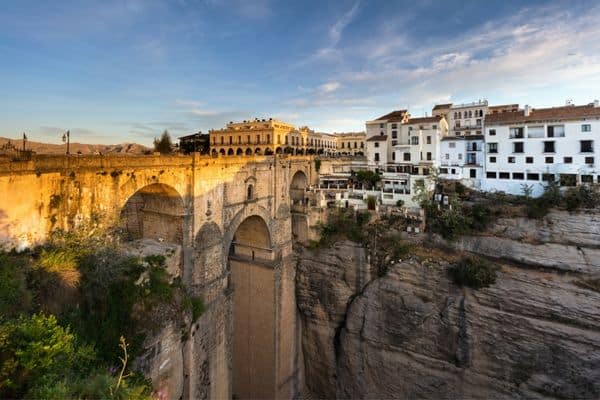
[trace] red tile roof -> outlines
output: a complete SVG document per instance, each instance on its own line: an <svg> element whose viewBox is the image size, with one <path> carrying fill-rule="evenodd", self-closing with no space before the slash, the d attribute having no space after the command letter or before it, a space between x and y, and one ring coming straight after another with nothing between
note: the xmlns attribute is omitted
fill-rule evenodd
<svg viewBox="0 0 600 400"><path fill-rule="evenodd" d="M451 107L452 105L452 103L448 103L446 104L438 104L433 107L433 110L443 109L447 109Z"/></svg>
<svg viewBox="0 0 600 400"><path fill-rule="evenodd" d="M382 141L386 141L387 139L387 135L376 135L371 137L366 140L367 142Z"/></svg>
<svg viewBox="0 0 600 400"><path fill-rule="evenodd" d="M497 124L507 124L531 122L546 121L569 120L576 120L584 118L600 118L600 107L596 107L592 104L581 106L566 106L549 108L531 109L529 116L525 116L524 110L513 112L505 112L486 115L485 123L487 126Z"/></svg>
<svg viewBox="0 0 600 400"><path fill-rule="evenodd" d="M377 120L388 120L389 122L393 122L402 121L404 117L407 112L407 110L396 110L389 113L376 119Z"/></svg>

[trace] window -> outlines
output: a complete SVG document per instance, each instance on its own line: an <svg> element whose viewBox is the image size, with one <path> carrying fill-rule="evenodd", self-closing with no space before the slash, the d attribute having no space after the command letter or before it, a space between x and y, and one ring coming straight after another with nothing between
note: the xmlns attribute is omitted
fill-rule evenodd
<svg viewBox="0 0 600 400"><path fill-rule="evenodd" d="M526 163L529 164L533 164L534 162L534 158L530 156L526 157Z"/></svg>
<svg viewBox="0 0 600 400"><path fill-rule="evenodd" d="M445 153L445 159L448 160L449 158L449 153Z"/></svg>
<svg viewBox="0 0 600 400"><path fill-rule="evenodd" d="M423 168L423 175L429 175L429 169L427 168Z"/></svg>
<svg viewBox="0 0 600 400"><path fill-rule="evenodd" d="M431 161L432 159L432 154L431 152L427 152L426 156L428 161Z"/></svg>
<svg viewBox="0 0 600 400"><path fill-rule="evenodd" d="M524 178L524 173L518 172L514 172L513 175L513 179L516 180L523 180Z"/></svg>
<svg viewBox="0 0 600 400"><path fill-rule="evenodd" d="M448 169L446 168L440 168L439 172L442 174L446 174L448 173Z"/></svg>
<svg viewBox="0 0 600 400"><path fill-rule="evenodd" d="M461 156L463 156L462 153L459 153L458 155L458 159L461 160L462 160L463 157Z"/></svg>
<svg viewBox="0 0 600 400"><path fill-rule="evenodd" d="M498 153L498 143L488 143L488 153Z"/></svg>
<svg viewBox="0 0 600 400"><path fill-rule="evenodd" d="M384 128L384 124L382 123L380 123L380 128Z"/></svg>
<svg viewBox="0 0 600 400"><path fill-rule="evenodd" d="M431 136L427 136L427 144L431 144Z"/></svg>
<svg viewBox="0 0 600 400"><path fill-rule="evenodd" d="M523 138L524 136L523 131L524 133L524 128L522 127L512 127L514 128L510 128L510 138Z"/></svg>
<svg viewBox="0 0 600 400"><path fill-rule="evenodd" d="M581 182L584 183L593 183L593 175L581 175Z"/></svg>
<svg viewBox="0 0 600 400"><path fill-rule="evenodd" d="M375 148L378 148L379 146L379 142L375 142L374 145Z"/></svg>
<svg viewBox="0 0 600 400"><path fill-rule="evenodd" d="M392 123L391 126L392 129L397 129L397 124L396 123Z"/></svg>
<svg viewBox="0 0 600 400"><path fill-rule="evenodd" d="M476 169L470 169L470 178L476 178Z"/></svg>
<svg viewBox="0 0 600 400"><path fill-rule="evenodd" d="M437 125L433 124L432 127L433 130L437 129Z"/></svg>
<svg viewBox="0 0 600 400"><path fill-rule="evenodd" d="M513 145L513 153L523 153L524 149L524 143L522 142L514 142Z"/></svg>
<svg viewBox="0 0 600 400"><path fill-rule="evenodd" d="M456 169L452 168L454 169L451 169L451 174L456 174Z"/></svg>
<svg viewBox="0 0 600 400"><path fill-rule="evenodd" d="M507 163L515 163L515 157L511 156L509 156L507 161L509 162Z"/></svg>
<svg viewBox="0 0 600 400"><path fill-rule="evenodd" d="M491 136L495 136L496 134L496 130L494 129L490 129L489 131L489 135Z"/></svg>
<svg viewBox="0 0 600 400"><path fill-rule="evenodd" d="M539 181L539 174L537 173L527 173L527 180Z"/></svg>
<svg viewBox="0 0 600 400"><path fill-rule="evenodd" d="M492 163L496 163L496 157L489 157L489 162Z"/></svg>
<svg viewBox="0 0 600 400"><path fill-rule="evenodd" d="M418 145L419 143L419 137L417 136L413 136L410 138L411 144L412 145Z"/></svg>
<svg viewBox="0 0 600 400"><path fill-rule="evenodd" d="M404 153L403 154L403 160L406 161L411 161L411 153L407 152L406 152Z"/></svg>
<svg viewBox="0 0 600 400"><path fill-rule="evenodd" d="M456 143L454 142L450 142L449 144L449 148L454 148L456 147Z"/></svg>
<svg viewBox="0 0 600 400"><path fill-rule="evenodd" d="M564 163L567 164L571 164L573 160L572 157L564 157L563 160Z"/></svg>
<svg viewBox="0 0 600 400"><path fill-rule="evenodd" d="M554 174L543 173L542 176L542 180L545 182L554 182L555 180L555 178Z"/></svg>
<svg viewBox="0 0 600 400"><path fill-rule="evenodd" d="M545 163L548 164L552 164L554 162L554 158L552 157L545 157Z"/></svg>
<svg viewBox="0 0 600 400"><path fill-rule="evenodd" d="M559 182L560 186L576 186L576 174L560 174L560 177Z"/></svg>
<svg viewBox="0 0 600 400"><path fill-rule="evenodd" d="M590 153L594 151L593 148L593 141L591 140L583 140L581 141L580 142L580 152L585 153Z"/></svg>
<svg viewBox="0 0 600 400"><path fill-rule="evenodd" d="M544 136L544 126L528 126L528 138L543 138Z"/></svg>
<svg viewBox="0 0 600 400"><path fill-rule="evenodd" d="M230 145L233 144L233 137L231 136L229 136L229 143Z"/></svg>
<svg viewBox="0 0 600 400"><path fill-rule="evenodd" d="M544 147L543 152L546 153L554 153L555 151L555 142L553 141L544 141L543 143Z"/></svg>
<svg viewBox="0 0 600 400"><path fill-rule="evenodd" d="M222 135L220 139L222 139L220 141L222 146L224 143L224 138Z"/></svg>
<svg viewBox="0 0 600 400"><path fill-rule="evenodd" d="M266 143L270 143L270 136L268 133L266 136Z"/></svg>
<svg viewBox="0 0 600 400"><path fill-rule="evenodd" d="M547 131L548 137L563 137L565 136L564 125L550 125L547 127Z"/></svg>
<svg viewBox="0 0 600 400"><path fill-rule="evenodd" d="M497 175L496 172L487 172L486 174L486 178L493 179L495 179Z"/></svg>
<svg viewBox="0 0 600 400"><path fill-rule="evenodd" d="M594 157L585 157L585 164L589 165L594 164Z"/></svg>
<svg viewBox="0 0 600 400"><path fill-rule="evenodd" d="M395 155L397 153L394 152L392 152L392 159L394 162L396 158Z"/></svg>
<svg viewBox="0 0 600 400"><path fill-rule="evenodd" d="M392 138L395 139L397 138L397 131L392 131Z"/></svg>
<svg viewBox="0 0 600 400"><path fill-rule="evenodd" d="M247 200L252 200L253 198L253 186L251 183L247 188Z"/></svg>
<svg viewBox="0 0 600 400"><path fill-rule="evenodd" d="M392 146L394 146L398 144L398 141L396 140L392 140L391 142Z"/></svg>
<svg viewBox="0 0 600 400"><path fill-rule="evenodd" d="M581 131L584 132L591 132L591 124L582 124L581 127Z"/></svg>
<svg viewBox="0 0 600 400"><path fill-rule="evenodd" d="M380 160L379 153L374 153L374 161L378 162Z"/></svg>
<svg viewBox="0 0 600 400"><path fill-rule="evenodd" d="M499 175L499 179L510 179L510 174L507 172L500 172Z"/></svg>

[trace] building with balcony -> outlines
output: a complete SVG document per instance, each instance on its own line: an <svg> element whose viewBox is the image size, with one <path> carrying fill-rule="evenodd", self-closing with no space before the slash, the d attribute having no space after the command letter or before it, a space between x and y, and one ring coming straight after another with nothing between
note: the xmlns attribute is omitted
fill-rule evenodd
<svg viewBox="0 0 600 400"><path fill-rule="evenodd" d="M224 129L209 130L211 152L212 156L241 156L281 154L299 155L310 154L334 155L337 151L336 137L329 134L316 132L305 126L297 129L294 125L273 119L256 119L239 122L229 122Z"/></svg>
<svg viewBox="0 0 600 400"><path fill-rule="evenodd" d="M488 104L487 100L480 100L475 102L455 105L451 105L447 112L446 116L449 127L449 136L460 136L483 135L484 122L488 109Z"/></svg>
<svg viewBox="0 0 600 400"><path fill-rule="evenodd" d="M574 186L580 184L600 183L599 153L600 147L600 104L596 101L587 105L581 106L568 105L561 107L535 109L527 106L522 110L492 113L486 116L485 139L485 163L482 189L488 191L501 191L514 194L522 194L525 185L533 190L533 196L539 195L548 181L556 181L562 186Z"/></svg>

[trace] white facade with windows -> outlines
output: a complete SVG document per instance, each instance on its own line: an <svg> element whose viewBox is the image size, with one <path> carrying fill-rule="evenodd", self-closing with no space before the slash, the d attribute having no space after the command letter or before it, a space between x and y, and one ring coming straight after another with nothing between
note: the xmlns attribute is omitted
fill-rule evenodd
<svg viewBox="0 0 600 400"><path fill-rule="evenodd" d="M485 130L485 177L482 183L482 189L488 191L501 191L513 194L522 194L525 186L532 188L534 197L541 194L545 185L549 180L556 181L562 186L570 186L589 183L600 183L600 107L597 102L584 106L570 106L541 109L532 109L525 105L525 110L488 115Z"/></svg>

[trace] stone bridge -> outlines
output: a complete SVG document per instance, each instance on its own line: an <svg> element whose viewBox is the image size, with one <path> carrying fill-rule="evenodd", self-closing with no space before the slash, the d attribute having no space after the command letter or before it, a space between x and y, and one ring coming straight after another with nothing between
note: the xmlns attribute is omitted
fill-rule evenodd
<svg viewBox="0 0 600 400"><path fill-rule="evenodd" d="M157 338L150 362L155 364L152 375L155 385L162 386L170 398L290 398L296 395L302 382L298 319L295 298L292 240L294 234L306 237L307 219L297 214L292 218L292 206L306 203L306 187L318 179L310 157L255 156L230 158L214 158L195 156L38 156L32 160L18 162L0 159L0 243L4 249L22 249L43 242L54 229L74 230L119 225L131 239L152 239L177 245L181 252L178 274L194 294L203 296L207 311L193 326L188 340L182 341L178 328Z"/></svg>

